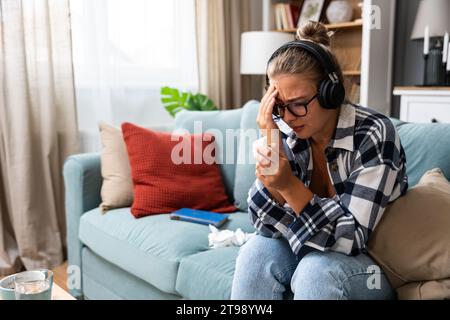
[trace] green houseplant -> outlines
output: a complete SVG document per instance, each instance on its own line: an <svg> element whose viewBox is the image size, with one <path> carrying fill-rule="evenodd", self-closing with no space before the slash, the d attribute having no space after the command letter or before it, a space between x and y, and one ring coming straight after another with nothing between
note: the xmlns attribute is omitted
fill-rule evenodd
<svg viewBox="0 0 450 320"><path fill-rule="evenodd" d="M169 113L174 118L176 113L184 109L188 110L205 111L209 111L218 110L213 101L205 95L199 93L195 94L191 92L180 92L178 89L165 86L161 88L160 95L161 93L161 100L165 108Z"/></svg>

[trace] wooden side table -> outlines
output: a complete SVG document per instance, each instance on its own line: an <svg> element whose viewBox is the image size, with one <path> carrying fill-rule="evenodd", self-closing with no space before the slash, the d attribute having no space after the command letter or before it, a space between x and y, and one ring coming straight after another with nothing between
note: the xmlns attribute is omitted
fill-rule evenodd
<svg viewBox="0 0 450 320"><path fill-rule="evenodd" d="M53 283L52 292L52 300L76 300L74 297L64 290L59 286L55 283Z"/></svg>
<svg viewBox="0 0 450 320"><path fill-rule="evenodd" d="M450 123L450 87L395 87L393 94L401 97L400 114L400 119L408 122L431 123Z"/></svg>

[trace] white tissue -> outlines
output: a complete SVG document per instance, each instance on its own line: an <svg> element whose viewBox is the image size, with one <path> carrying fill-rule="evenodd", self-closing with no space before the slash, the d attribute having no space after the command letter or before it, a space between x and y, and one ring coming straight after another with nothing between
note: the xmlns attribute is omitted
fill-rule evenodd
<svg viewBox="0 0 450 320"><path fill-rule="evenodd" d="M252 147L253 155L255 159L258 159L258 155L257 148L259 147L263 147L263 146L267 147L268 143L267 138L267 136L264 136L258 139L259 140L254 141Z"/></svg>
<svg viewBox="0 0 450 320"><path fill-rule="evenodd" d="M276 173L278 169L279 165L279 153L275 150L278 150L271 147L270 148L272 151L270 156L269 157L263 156L261 156L270 161L269 165L268 167L264 167L260 169L260 174L265 175L272 175ZM266 147L267 149L268 145L267 136L263 136L263 137L253 142L252 149L254 158L258 163L258 155L257 148L260 147Z"/></svg>
<svg viewBox="0 0 450 320"><path fill-rule="evenodd" d="M231 246L241 246L251 238L257 232L251 233L244 233L239 227L236 231L226 230L218 230L214 225L209 225L210 230L210 234L208 236L209 246L213 248L217 248Z"/></svg>

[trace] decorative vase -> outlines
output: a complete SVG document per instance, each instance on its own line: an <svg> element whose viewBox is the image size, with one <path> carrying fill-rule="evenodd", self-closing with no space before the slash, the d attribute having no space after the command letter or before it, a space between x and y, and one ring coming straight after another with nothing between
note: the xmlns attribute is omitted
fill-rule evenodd
<svg viewBox="0 0 450 320"><path fill-rule="evenodd" d="M329 22L330 23L341 23L351 21L353 14L353 8L351 4L346 0L333 0L329 5L326 11L326 15Z"/></svg>

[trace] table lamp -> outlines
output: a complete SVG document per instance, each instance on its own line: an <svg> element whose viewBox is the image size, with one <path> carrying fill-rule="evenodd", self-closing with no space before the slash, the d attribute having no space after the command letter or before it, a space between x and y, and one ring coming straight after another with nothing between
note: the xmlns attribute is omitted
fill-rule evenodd
<svg viewBox="0 0 450 320"><path fill-rule="evenodd" d="M424 39L424 46L423 50L424 62L424 75L423 86L436 86L445 85L445 75L448 64L448 33L450 30L450 21L449 17L450 11L450 1L446 0L422 0L419 5L411 37L412 40Z"/></svg>
<svg viewBox="0 0 450 320"><path fill-rule="evenodd" d="M250 32L245 32L241 34L241 50L240 73L242 74L265 75L268 61L273 52L286 42L294 40L294 35L289 33L264 31L254 31Z"/></svg>

